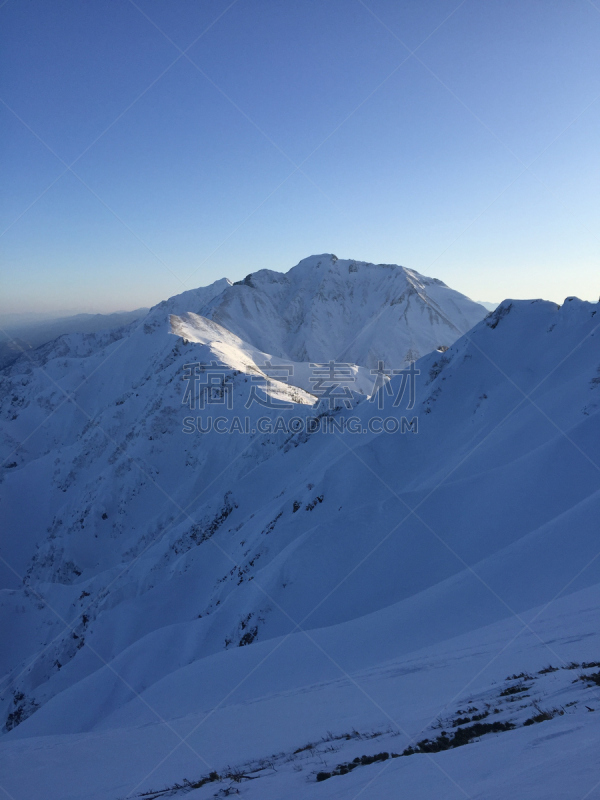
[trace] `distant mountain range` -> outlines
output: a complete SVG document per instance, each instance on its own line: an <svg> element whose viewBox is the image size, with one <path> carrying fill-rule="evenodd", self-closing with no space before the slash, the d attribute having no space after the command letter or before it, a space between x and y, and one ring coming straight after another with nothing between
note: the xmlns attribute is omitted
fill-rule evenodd
<svg viewBox="0 0 600 800"><path fill-rule="evenodd" d="M147 314L148 308L140 308L132 311L103 314L89 314L85 313L57 318L37 318L34 314L29 320L28 315L4 315L0 322L0 369L10 364L24 351L30 350L68 333L91 333L121 327Z"/></svg>
<svg viewBox="0 0 600 800"><path fill-rule="evenodd" d="M127 326L91 334L70 333L25 354L0 373L2 557L0 598L1 754L9 768L0 782L13 797L77 798L164 797L224 797L239 791L249 800L357 796L388 760L378 797L451 795L450 772L471 797L543 796L570 796L567 783L552 775L557 764L586 769L598 731L594 679L577 679L599 659L600 563L598 545L600 421L599 306L572 299L564 303L504 300L492 314L444 284L407 269L322 256L309 257L285 274L262 270L235 284L225 279L166 300ZM330 361L348 390L332 405L319 376ZM405 370L416 357L416 397L411 399ZM391 369L380 384L379 361Z"/></svg>

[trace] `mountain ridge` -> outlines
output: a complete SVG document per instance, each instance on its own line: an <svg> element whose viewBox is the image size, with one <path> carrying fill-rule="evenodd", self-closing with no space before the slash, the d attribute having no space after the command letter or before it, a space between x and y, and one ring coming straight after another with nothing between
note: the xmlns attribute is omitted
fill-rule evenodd
<svg viewBox="0 0 600 800"><path fill-rule="evenodd" d="M253 286L235 287L226 280L159 303L143 319L110 333L65 336L0 373L1 443L8 462L1 475L3 516L14 537L2 540L0 554L26 578L0 592L0 627L9 646L1 651L3 751L15 755L16 773L27 784L27 745L78 751L92 735L106 766L95 790L75 780L74 797L114 798L130 791L112 759L121 747L130 760L137 744L151 736L153 752L171 752L173 729L185 731L215 707L222 738L210 744L218 767L227 764L232 715L243 715L246 732L260 718L294 743L293 723L317 741L321 724L341 735L355 720L363 732L385 729L380 712L366 711L358 701L340 716L336 698L347 676L403 693L415 654L423 648L442 648L445 666L462 661L452 637L464 637L474 649L493 631L550 602L559 593L593 595L600 584L597 538L600 493L593 455L600 450L600 369L597 356L599 305L568 298L565 303L507 300L442 351L434 349L416 361L416 402L401 394L405 375L391 375L381 400L353 390L348 405L331 408L310 391L307 362L295 362L301 386L268 376L267 361L276 367L287 362L199 312L222 308L224 294L233 305L272 277L262 275ZM216 361L227 374L216 408L185 405L185 368ZM285 427L220 434L206 423L216 413L228 426L238 417L283 422ZM162 768L152 787L179 782L199 767L183 757ZM592 660L583 626L580 640L561 634L563 658ZM549 659L538 640L519 655L540 670ZM304 728L302 701L318 691L324 707L305 709L314 726ZM430 710L414 706L410 726L416 735ZM369 426L376 416L399 424L393 435ZM285 426L317 418L325 427L314 433ZM355 428L328 432L326 423L351 421ZM259 403L246 405L257 378ZM400 421L405 417L419 422L401 434ZM284 411L268 405L274 399L290 402ZM559 615L548 635L566 624ZM310 780L296 795L312 791ZM419 669L431 670L431 655Z"/></svg>

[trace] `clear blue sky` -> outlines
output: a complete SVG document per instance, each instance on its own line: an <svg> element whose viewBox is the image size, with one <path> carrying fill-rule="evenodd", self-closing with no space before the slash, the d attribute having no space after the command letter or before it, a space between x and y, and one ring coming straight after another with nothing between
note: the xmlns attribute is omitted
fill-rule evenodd
<svg viewBox="0 0 600 800"><path fill-rule="evenodd" d="M587 0L400 0L236 0L136 0L137 7L127 0L8 0L0 8L1 49L2 185L0 220L3 291L0 311L107 311L149 305L178 292L226 276L234 280L263 267L285 271L308 254L325 252L376 262L399 263L436 277L478 300L541 296L561 302L570 293L595 301L600 293L600 7Z"/></svg>

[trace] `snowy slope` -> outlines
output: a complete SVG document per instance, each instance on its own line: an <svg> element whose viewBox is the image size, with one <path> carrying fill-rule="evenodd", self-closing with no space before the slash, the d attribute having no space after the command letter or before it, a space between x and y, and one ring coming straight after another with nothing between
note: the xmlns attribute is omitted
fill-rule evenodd
<svg viewBox="0 0 600 800"><path fill-rule="evenodd" d="M57 800L125 798L178 785L183 789L158 796L204 799L239 794L249 800L279 800L283 798L355 798L358 794L391 800L407 793L418 800L441 796L503 800L510 795L528 800L594 797L600 777L596 755L600 721L600 690L592 683L578 678L598 671L579 666L597 661L600 645L597 623L600 606L600 589L596 586L526 613L527 626L512 618L428 648L382 661L380 651L372 654L372 667L351 669L355 654L378 621L370 617L355 625L351 642L345 630L318 631L237 649L198 670L194 664L179 671L177 684L144 692L136 706L156 708L156 716L142 725L115 719L87 733L19 738L6 736L0 752L0 783L12 797ZM362 757L383 753L400 754L412 743L470 727L467 721L477 714L515 729L482 735L479 741L433 755L420 754L371 763L318 783L315 776ZM197 783L215 771L218 778L191 792L183 786L185 779ZM524 725L539 710L555 717L537 724ZM237 773L249 778L238 783L230 776ZM218 706L216 690L226 697ZM389 638L387 629L379 628L382 638ZM287 688L278 678L289 676ZM527 687L513 695L501 693Z"/></svg>
<svg viewBox="0 0 600 800"><path fill-rule="evenodd" d="M215 322L199 315L190 312L181 316L171 315L170 320L172 333L183 338L187 342L209 345L217 360L245 373L259 373L268 378L269 369L265 373L264 368L267 363L272 365L272 373L283 377L285 366L290 365L294 370L287 376L287 383L302 389L309 394L310 398L297 399L296 402L316 402L316 396L309 393L315 388L311 381L313 373L310 362L301 362L280 358L271 354L262 352ZM363 395L370 395L373 391L375 376L365 367L349 364L347 369L353 391Z"/></svg>
<svg viewBox="0 0 600 800"><path fill-rule="evenodd" d="M223 417L307 418L319 413L302 383L270 382L263 397L292 400L289 411L244 407L249 388L264 358L292 358L215 319L215 311L234 287L227 282L161 304L137 325L97 337L67 337L36 353L37 368L20 361L3 378L4 443L10 465L3 471L2 511L17 535L3 541L1 555L27 582L21 587L6 565L0 617L8 647L2 649L4 749L12 790L28 785L27 796L67 764L69 780L55 783L56 797L118 797L132 791L156 761L168 759L143 786L164 786L208 771L184 743L169 760L179 738L220 703L196 748L208 749L211 768L230 766L358 727L361 750L335 751L337 761L397 747L389 741L378 750L364 750L367 733L391 722L409 704L406 731L415 736L447 690L477 673L495 641L523 624L516 617L562 593L572 594L539 635L563 643L555 659L587 661L599 658L594 634L600 578L597 525L600 510L598 306L571 300L561 307L545 302L507 301L448 349L421 358L415 409L387 404L383 412L357 391L350 408L335 411L335 420L355 418L366 433L184 433L183 364L215 359L228 364L233 409L218 408ZM311 769L278 766L273 790L252 781L238 788L250 797L306 796L307 790L351 798L360 788L367 769L315 784L314 764L335 757L311 751ZM419 683L414 701L408 683L386 684L388 674L411 674L412 653L433 647L415 669L427 672L432 654L442 652L447 677ZM535 636L502 670L541 669L551 658ZM391 419L418 417L418 433L375 433L367 427L377 412ZM381 709L363 697L355 708L344 693L359 691L346 675L367 673ZM590 734L584 704L578 699L580 715L568 731L574 752ZM419 755L392 762L386 777L393 795L397 771L424 758ZM456 760L459 772L475 744L435 757ZM535 727L500 734L509 742L536 735ZM563 632L588 602L575 637ZM486 777L472 767L473 786L483 793ZM205 785L196 796L209 798L226 786ZM12 443L23 440L38 424L41 428L12 456ZM32 752L38 752L39 770L26 774ZM130 763L142 749L146 754L135 771ZM494 673L480 691L493 693ZM544 724L563 727L568 721L558 717ZM556 759L550 746L539 763ZM504 745L489 758L504 759ZM76 392L74 404L62 392ZM238 735L231 726L242 717ZM205 421L209 411L193 411Z"/></svg>

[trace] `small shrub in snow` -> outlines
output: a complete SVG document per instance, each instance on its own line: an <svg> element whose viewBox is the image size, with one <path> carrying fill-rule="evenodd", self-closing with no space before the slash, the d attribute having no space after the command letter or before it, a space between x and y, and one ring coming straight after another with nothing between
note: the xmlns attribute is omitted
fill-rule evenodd
<svg viewBox="0 0 600 800"><path fill-rule="evenodd" d="M307 511L311 511L319 504L323 502L324 497L325 496L321 495L315 498L311 503L307 504L306 509Z"/></svg>
<svg viewBox="0 0 600 800"><path fill-rule="evenodd" d="M551 720L556 716L561 716L566 712L561 708L556 708L548 710L543 710L536 704L533 705L537 713L526 720L522 725L527 726L545 721Z"/></svg>
<svg viewBox="0 0 600 800"><path fill-rule="evenodd" d="M514 695L525 692L531 688L531 685L527 685L524 683L520 683L515 685L507 687L502 691L500 692L500 696L502 697Z"/></svg>
<svg viewBox="0 0 600 800"><path fill-rule="evenodd" d="M512 676L508 676L505 681L524 680L531 680L534 678L528 673L522 672L518 674L513 674Z"/></svg>
<svg viewBox="0 0 600 800"><path fill-rule="evenodd" d="M399 754L391 753L383 752L373 755L364 755L360 757L356 757L352 762L346 762L338 764L336 768L329 772L325 771L321 771L317 773L316 778L317 782L321 782L337 775L344 775L361 766L366 766L375 763L388 760L390 757L395 758L399 757Z"/></svg>
<svg viewBox="0 0 600 800"><path fill-rule="evenodd" d="M497 721L490 723L484 723L478 722L467 727L462 727L456 730L451 737L444 731L434 739L426 739L419 742L414 747L412 746L405 749L402 754L406 756L421 753L434 753L466 745L479 737L488 733L493 733L511 730L515 728L514 723Z"/></svg>
<svg viewBox="0 0 600 800"><path fill-rule="evenodd" d="M588 683L589 686L595 685L600 687L600 671L588 675L582 674L579 677L580 680Z"/></svg>

